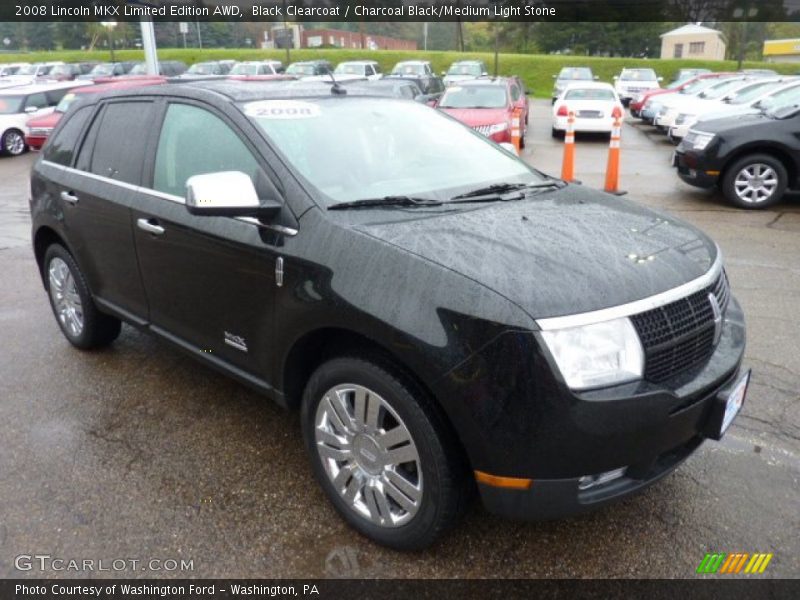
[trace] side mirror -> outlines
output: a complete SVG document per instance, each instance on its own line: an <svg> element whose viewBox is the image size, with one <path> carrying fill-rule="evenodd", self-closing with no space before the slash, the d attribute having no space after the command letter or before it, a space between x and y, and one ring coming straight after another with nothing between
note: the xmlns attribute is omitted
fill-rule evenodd
<svg viewBox="0 0 800 600"><path fill-rule="evenodd" d="M615 80L619 79L619 76L618 75L614 75L613 78Z"/></svg>
<svg viewBox="0 0 800 600"><path fill-rule="evenodd" d="M557 78L557 75L553 74L552 77L554 80Z"/></svg>
<svg viewBox="0 0 800 600"><path fill-rule="evenodd" d="M481 74L482 77L488 76L490 74L486 71L483 71Z"/></svg>
<svg viewBox="0 0 800 600"><path fill-rule="evenodd" d="M275 201L264 203L260 202L254 185L250 177L244 173L236 171L228 171L193 176L187 180L186 207L191 214L199 216L252 216L266 218L274 216L281 210L281 204Z"/></svg>
<svg viewBox="0 0 800 600"><path fill-rule="evenodd" d="M663 81L663 77L658 77L657 80L658 82L662 82Z"/></svg>
<svg viewBox="0 0 800 600"><path fill-rule="evenodd" d="M534 91L527 88L524 90L524 94L527 96L531 95L535 92L532 92Z"/></svg>
<svg viewBox="0 0 800 600"><path fill-rule="evenodd" d="M446 74L446 71L442 70L444 71L441 71L441 74L443 77L446 76L447 72Z"/></svg>
<svg viewBox="0 0 800 600"><path fill-rule="evenodd" d="M593 78L593 80L599 80L599 76L598 75L594 75ZM615 78L616 80L616 77Z"/></svg>

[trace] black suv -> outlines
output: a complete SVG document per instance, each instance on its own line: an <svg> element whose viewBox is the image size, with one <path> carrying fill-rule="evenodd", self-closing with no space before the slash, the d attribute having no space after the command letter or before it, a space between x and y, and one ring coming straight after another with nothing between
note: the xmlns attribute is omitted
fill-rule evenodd
<svg viewBox="0 0 800 600"><path fill-rule="evenodd" d="M680 178L691 185L706 188L719 186L728 201L741 208L761 210L781 200L787 188L798 191L800 184L800 106L793 104L769 109L758 114L750 114L700 121L689 131L677 148L673 161Z"/></svg>
<svg viewBox="0 0 800 600"><path fill-rule="evenodd" d="M707 438L720 438L742 404L749 373L739 371L745 344L743 313L729 290L719 247L694 227L625 200L545 176L509 152L445 115L412 101L363 95L339 86L294 89L285 84L214 81L156 86L89 96L73 104L33 168L31 207L35 256L58 323L69 342L85 350L110 344L119 334L122 321L155 334L209 366L220 370L287 407L300 409L304 439L318 480L341 515L364 535L396 548L424 547L456 519L476 487L489 510L516 518L550 518L591 509L636 491L668 474Z"/></svg>

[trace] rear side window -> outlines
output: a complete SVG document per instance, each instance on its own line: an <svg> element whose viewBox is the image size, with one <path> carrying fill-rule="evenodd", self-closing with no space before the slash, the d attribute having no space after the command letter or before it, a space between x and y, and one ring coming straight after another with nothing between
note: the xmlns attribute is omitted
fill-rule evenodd
<svg viewBox="0 0 800 600"><path fill-rule="evenodd" d="M44 93L37 93L29 96L26 101L24 108L35 108L40 109L45 108L49 106L47 99Z"/></svg>
<svg viewBox="0 0 800 600"><path fill-rule="evenodd" d="M46 92L47 101L49 106L57 106L62 99L70 90L66 88L62 88L64 89L54 90Z"/></svg>
<svg viewBox="0 0 800 600"><path fill-rule="evenodd" d="M81 132L91 114L93 107L88 106L78 110L70 116L61 118L66 119L63 125L56 131L54 136L45 147L44 152L44 159L59 164L66 166L71 166L74 155L77 150Z"/></svg>
<svg viewBox="0 0 800 600"><path fill-rule="evenodd" d="M112 103L107 105L100 116L94 121L81 154L79 167L97 175L136 185L140 183L145 147L149 128L143 124L152 123L154 108L152 102L137 101ZM87 160L88 156L83 156L91 151L91 158ZM87 143L94 137L94 144Z"/></svg>
<svg viewBox="0 0 800 600"><path fill-rule="evenodd" d="M162 129L156 156L153 186L155 190L177 196L184 196L187 179L195 175L228 171L242 171L255 180L259 167L258 162L240 137L220 118L204 109L184 104L171 104L168 109Z"/></svg>

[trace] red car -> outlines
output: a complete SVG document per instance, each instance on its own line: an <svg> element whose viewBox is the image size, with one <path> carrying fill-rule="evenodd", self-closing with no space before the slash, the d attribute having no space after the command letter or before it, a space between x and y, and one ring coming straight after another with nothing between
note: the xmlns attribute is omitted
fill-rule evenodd
<svg viewBox="0 0 800 600"><path fill-rule="evenodd" d="M26 144L33 150L37 151L41 149L65 112L73 102L83 94L96 94L108 91L160 84L167 80L163 77L150 77L146 78L138 78L134 80L121 80L99 85L91 85L74 89L64 96L53 112L47 115L29 120L26 124L28 132L25 138Z"/></svg>
<svg viewBox="0 0 800 600"><path fill-rule="evenodd" d="M506 78L479 78L460 82L447 88L437 104L438 108L487 137L498 143L511 143L511 131L513 114L516 110L520 111L521 144L523 147L528 118L528 101L524 87L518 77Z"/></svg>
<svg viewBox="0 0 800 600"><path fill-rule="evenodd" d="M700 80L714 78L724 77L732 75L734 73L706 73L685 80L680 82L673 83L670 87L664 88L659 88L646 91L631 99L629 109L632 116L638 118L647 100L654 96L659 95L678 92Z"/></svg>

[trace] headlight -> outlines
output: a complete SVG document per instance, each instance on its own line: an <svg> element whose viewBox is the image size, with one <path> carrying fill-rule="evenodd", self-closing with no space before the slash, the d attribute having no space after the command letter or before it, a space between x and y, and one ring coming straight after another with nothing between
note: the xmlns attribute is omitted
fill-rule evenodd
<svg viewBox="0 0 800 600"><path fill-rule="evenodd" d="M542 331L542 336L568 386L572 389L577 390L606 385L617 384L642 378L644 367L644 353L639 338L631 322L627 317L614 320L578 327L546 331Z"/></svg>
<svg viewBox="0 0 800 600"><path fill-rule="evenodd" d="M488 126L486 135L489 136L504 131L509 128L509 124L506 122L502 122L504 123L499 123Z"/></svg>
<svg viewBox="0 0 800 600"><path fill-rule="evenodd" d="M711 142L714 138L715 134L697 131L689 132L693 134L689 141L691 143L694 150L704 150Z"/></svg>

